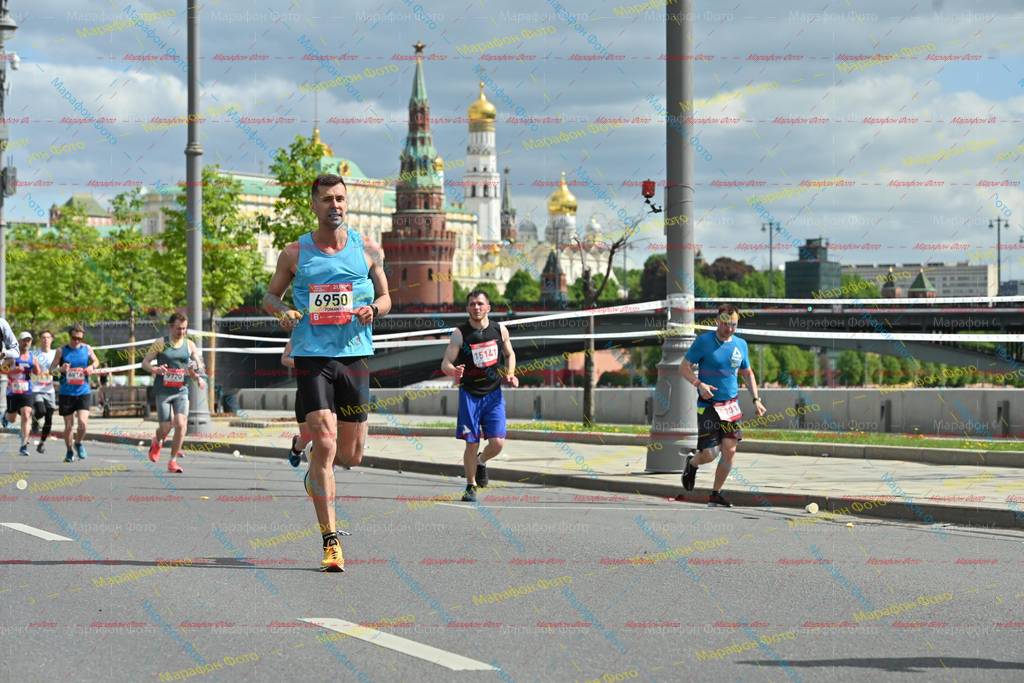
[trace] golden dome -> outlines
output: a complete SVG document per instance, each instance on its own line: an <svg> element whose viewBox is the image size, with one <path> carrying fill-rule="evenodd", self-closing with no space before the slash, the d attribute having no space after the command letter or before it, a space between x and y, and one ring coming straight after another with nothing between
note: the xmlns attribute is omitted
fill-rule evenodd
<svg viewBox="0 0 1024 683"><path fill-rule="evenodd" d="M480 92L478 99L471 103L467 111L468 118L471 124L482 124L492 130L497 114L495 106L489 102L484 94L484 82L479 82Z"/></svg>
<svg viewBox="0 0 1024 683"><path fill-rule="evenodd" d="M433 163L433 167L436 173L441 174L444 170L444 162L443 158L439 155L434 159Z"/></svg>
<svg viewBox="0 0 1024 683"><path fill-rule="evenodd" d="M577 201L574 195L569 191L565 177L564 170L561 175L560 187L552 193L548 200L548 209L549 215L575 215L577 210Z"/></svg>
<svg viewBox="0 0 1024 683"><path fill-rule="evenodd" d="M324 156L329 156L333 157L334 153L331 147L320 140L320 130L316 127L313 129L312 142L313 144L319 146Z"/></svg>

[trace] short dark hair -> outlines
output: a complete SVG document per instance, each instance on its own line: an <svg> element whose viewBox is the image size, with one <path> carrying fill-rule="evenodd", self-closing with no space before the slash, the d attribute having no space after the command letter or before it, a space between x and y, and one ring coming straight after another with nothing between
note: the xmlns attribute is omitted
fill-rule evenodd
<svg viewBox="0 0 1024 683"><path fill-rule="evenodd" d="M727 304L721 304L718 308L718 315L726 314L731 316L733 314L739 315L739 311L734 305L726 303Z"/></svg>
<svg viewBox="0 0 1024 683"><path fill-rule="evenodd" d="M466 303L468 304L472 299L478 296L484 296L487 301L489 305L490 303L489 296L485 290L477 288L470 291L467 295Z"/></svg>
<svg viewBox="0 0 1024 683"><path fill-rule="evenodd" d="M76 323L68 328L68 334L81 333L84 335L85 331L83 326L79 323Z"/></svg>
<svg viewBox="0 0 1024 683"><path fill-rule="evenodd" d="M39 332L39 334L40 338L43 334L48 334L53 338L54 336L52 332L48 329L44 329Z"/></svg>
<svg viewBox="0 0 1024 683"><path fill-rule="evenodd" d="M172 325L178 322L186 321L188 320L187 315L179 312L174 312L169 318L167 322L168 326Z"/></svg>
<svg viewBox="0 0 1024 683"><path fill-rule="evenodd" d="M342 184L345 188L347 193L347 186L341 176L333 174L319 174L313 182L311 188L311 197L315 198L318 187L332 187L338 184Z"/></svg>

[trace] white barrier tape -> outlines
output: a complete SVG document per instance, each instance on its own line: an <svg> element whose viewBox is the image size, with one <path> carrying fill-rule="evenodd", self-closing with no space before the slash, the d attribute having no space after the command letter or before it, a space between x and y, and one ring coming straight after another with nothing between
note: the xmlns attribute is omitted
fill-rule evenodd
<svg viewBox="0 0 1024 683"><path fill-rule="evenodd" d="M255 341L278 342L282 341L283 337L262 337L239 335L224 333L216 333L205 331L190 331L188 335L192 336L213 337L229 339L246 340Z"/></svg>
<svg viewBox="0 0 1024 683"><path fill-rule="evenodd" d="M123 348L134 346L139 346L152 343L163 338L150 338L152 339L139 340L132 342L95 346L90 347L95 350Z"/></svg>
<svg viewBox="0 0 1024 683"><path fill-rule="evenodd" d="M987 297L962 297L910 298L826 299L780 299L758 298L696 298L695 302L722 303L763 303L786 304L811 304L822 306L845 304L868 305L888 305L892 304L925 305L953 303L1017 303L1024 302L1024 296L1013 296Z"/></svg>
<svg viewBox="0 0 1024 683"><path fill-rule="evenodd" d="M141 369L141 363L135 363L137 364L126 365L107 368L100 368L95 372L102 374L111 374L116 372L120 372L127 371L133 369Z"/></svg>
<svg viewBox="0 0 1024 683"><path fill-rule="evenodd" d="M569 319L583 317L596 317L621 313L631 313L658 309L666 306L666 300L639 303L575 311L566 311L553 314L504 321L500 323L507 326L528 324L552 320ZM430 335L447 334L454 330L454 326L420 331L392 333L374 336L374 341Z"/></svg>
<svg viewBox="0 0 1024 683"><path fill-rule="evenodd" d="M905 341L936 342L946 341L959 342L1017 342L1024 341L1024 334L966 334L944 333L888 333L814 332L806 332L779 330L755 330L746 328L736 333L742 338L747 336L778 337L827 339ZM711 330L716 328L704 326L694 326L701 329Z"/></svg>

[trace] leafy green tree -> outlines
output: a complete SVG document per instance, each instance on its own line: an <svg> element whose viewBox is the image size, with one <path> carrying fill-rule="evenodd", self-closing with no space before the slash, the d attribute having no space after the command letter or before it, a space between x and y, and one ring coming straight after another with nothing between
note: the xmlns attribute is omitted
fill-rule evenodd
<svg viewBox="0 0 1024 683"><path fill-rule="evenodd" d="M916 378L920 376L921 368L921 363L915 358L909 358L902 355L899 360L901 365L903 380L905 382L913 383Z"/></svg>
<svg viewBox="0 0 1024 683"><path fill-rule="evenodd" d="M575 304L583 305L584 301L584 279L581 277L568 287L567 294L569 301ZM619 301L617 290L610 281L609 285L602 290L600 296L597 300L598 304L614 303ZM593 276L594 286L595 290L600 288L604 280L604 275L598 274Z"/></svg>
<svg viewBox="0 0 1024 683"><path fill-rule="evenodd" d="M217 166L205 166L202 173L203 285L204 289L202 302L210 317L210 329L215 329L215 318L241 305L257 280L266 278L263 268L263 260L257 246L254 220L243 218L239 212L241 185L237 180L219 174ZM176 294L178 302L184 302L185 294L187 232L186 211L186 196L183 191L177 198L179 209L165 209L167 221L163 239L165 255L161 262L163 276ZM211 349L207 365L210 378L215 379L216 357ZM217 338L211 338L210 349L215 348ZM209 387L212 396L215 383L211 381Z"/></svg>
<svg viewBox="0 0 1024 683"><path fill-rule="evenodd" d="M535 303L540 301L540 282L531 276L527 271L520 269L515 272L509 280L505 287L504 296L507 301L524 303L526 302Z"/></svg>
<svg viewBox="0 0 1024 683"><path fill-rule="evenodd" d="M882 366L882 362L879 354L871 353L865 353L865 367L866 383L870 385L877 385L881 383Z"/></svg>
<svg viewBox="0 0 1024 683"><path fill-rule="evenodd" d="M63 318L84 323L96 321L106 317L107 311L93 297L112 281L112 276L96 262L94 255L98 252L101 238L97 229L87 224L84 211L76 205L62 206L59 218L53 224L53 232L57 244L63 246L66 252L63 256L57 255L58 260L72 267L58 269L52 278L47 278L46 282L52 292L58 292L61 298L59 312L63 313Z"/></svg>
<svg viewBox="0 0 1024 683"><path fill-rule="evenodd" d="M860 353L855 351L843 350L839 355L836 365L839 376L840 383L845 386L859 386L863 384L863 372L864 368Z"/></svg>
<svg viewBox="0 0 1024 683"><path fill-rule="evenodd" d="M882 369L881 384L888 386L897 385L903 383L903 372L899 358L890 355L886 355L881 358Z"/></svg>
<svg viewBox="0 0 1024 683"><path fill-rule="evenodd" d="M845 291L842 296L837 296L834 298L870 299L881 298L881 293L879 287L875 284L856 275L841 275L841 286Z"/></svg>
<svg viewBox="0 0 1024 683"><path fill-rule="evenodd" d="M756 344L750 350L750 355L751 365L754 370L757 381L760 385L777 382L779 378L780 363L775 356L774 346L767 344Z"/></svg>
<svg viewBox="0 0 1024 683"><path fill-rule="evenodd" d="M464 307L470 290L457 281L453 281L453 296L454 304L459 307Z"/></svg>
<svg viewBox="0 0 1024 683"><path fill-rule="evenodd" d="M260 229L273 235L274 246L279 250L297 240L302 234L316 230L318 226L315 215L310 211L310 189L314 180L321 172L322 148L310 138L297 135L287 150L278 149L270 170L281 189L274 206L272 218L259 217Z"/></svg>
<svg viewBox="0 0 1024 683"><path fill-rule="evenodd" d="M497 287L494 283L486 282L477 285L473 288L484 291L487 295L493 308L507 303L504 297L498 293ZM460 299L456 299L457 303L465 304L465 295Z"/></svg>
<svg viewBox="0 0 1024 683"><path fill-rule="evenodd" d="M641 288L642 270L636 269L625 270L621 267L613 269L621 288L623 282L628 292L628 298L631 300L637 300L641 298Z"/></svg>
<svg viewBox="0 0 1024 683"><path fill-rule="evenodd" d="M94 257L96 264L111 276L105 283L102 297L113 313L123 314L129 325L129 342L135 342L137 317L162 313L171 308L175 297L170 285L162 275L161 261L165 257L159 252L157 237L144 235L138 227L142 218L143 201L139 189L116 195L111 203L115 223L120 226L98 245ZM127 348L129 364L135 364L135 346ZM134 386L135 372L133 368L129 373L129 386Z"/></svg>
<svg viewBox="0 0 1024 683"><path fill-rule="evenodd" d="M810 386L813 382L814 375L813 370L814 355L808 351L804 351L794 345L782 345L775 348L776 357L779 363L779 376L781 384L788 385L787 377L791 378L792 382L800 386Z"/></svg>
<svg viewBox="0 0 1024 683"><path fill-rule="evenodd" d="M5 315L16 332L24 328L36 330L48 324L58 326L75 318L72 312L75 303L61 294L52 284L56 282L69 282L73 277L73 253L68 249L63 248L55 234L39 234L37 227L23 224L13 224L7 238L7 262L8 300L12 303Z"/></svg>
<svg viewBox="0 0 1024 683"><path fill-rule="evenodd" d="M667 285L666 278L668 270L667 258L666 254L654 254L645 261L640 283L641 297L644 301L663 300L667 297Z"/></svg>

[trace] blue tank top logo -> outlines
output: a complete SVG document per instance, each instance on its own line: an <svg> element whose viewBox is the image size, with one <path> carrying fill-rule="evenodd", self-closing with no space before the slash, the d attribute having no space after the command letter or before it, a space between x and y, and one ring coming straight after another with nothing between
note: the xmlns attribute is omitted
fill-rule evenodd
<svg viewBox="0 0 1024 683"><path fill-rule="evenodd" d="M299 238L299 257L293 285L293 299L295 308L304 314L292 334L292 357L324 357L331 358L373 355L372 326L363 325L353 314L355 310L374 301L374 290L365 258L362 236L349 227L347 243L341 251L333 255L325 254L315 243L308 232Z"/></svg>

